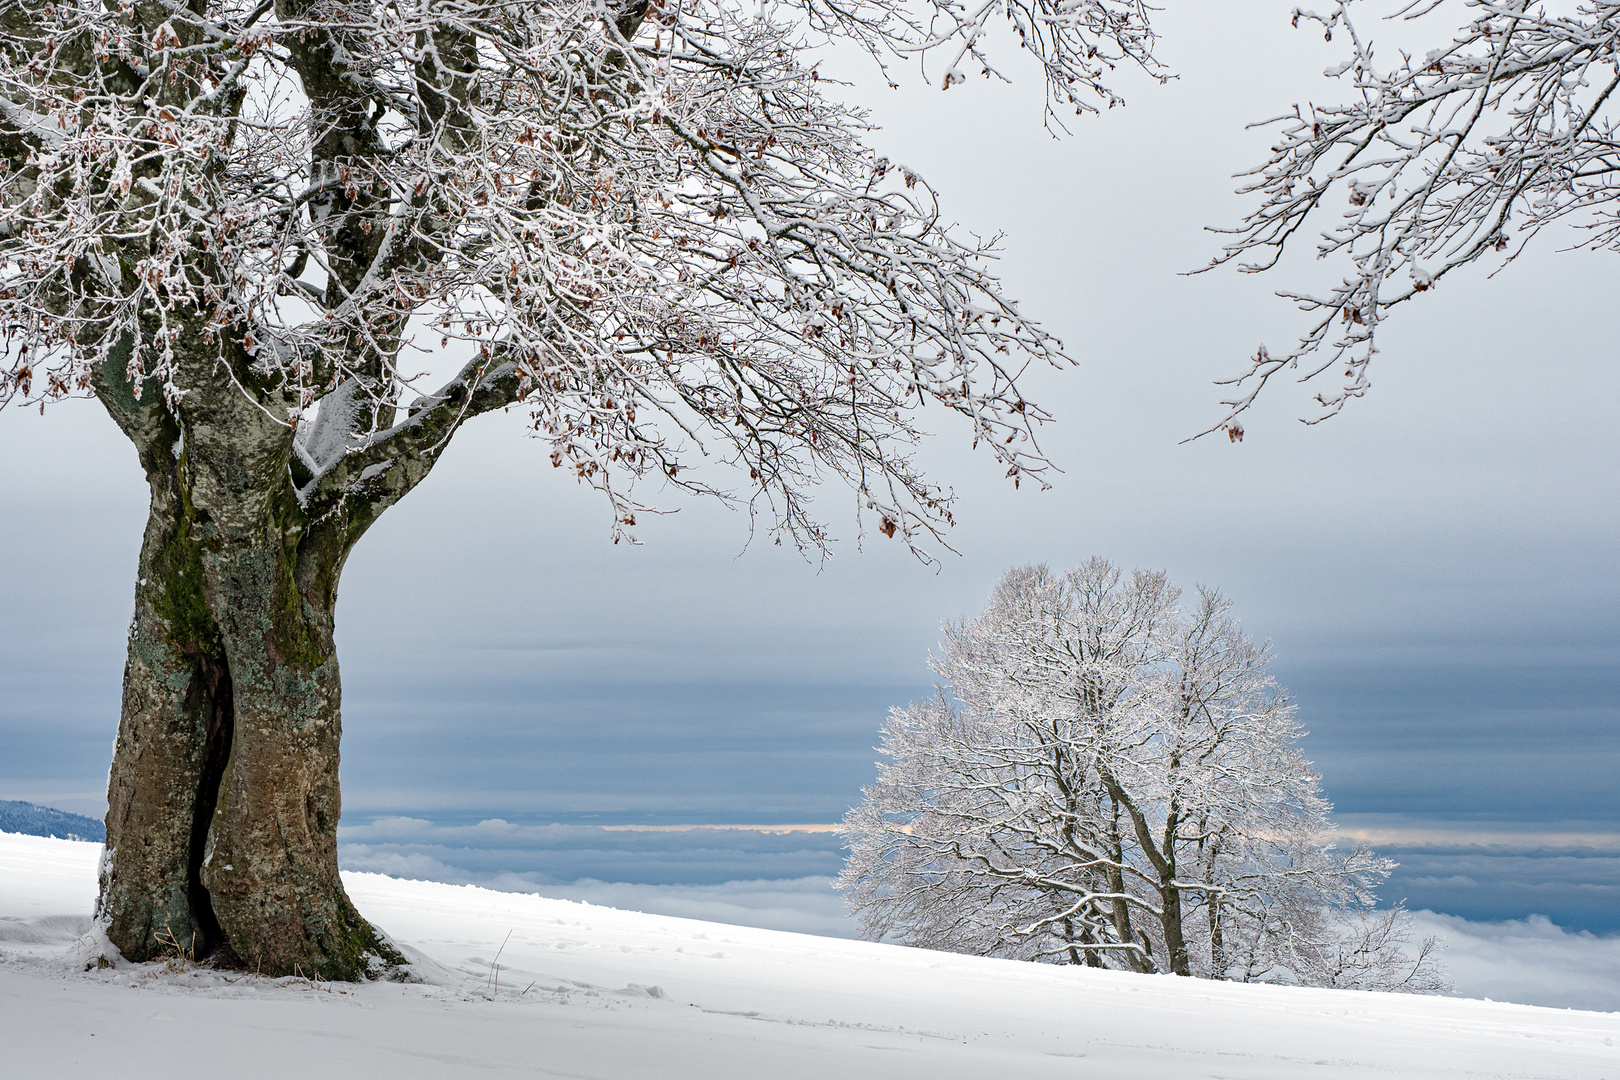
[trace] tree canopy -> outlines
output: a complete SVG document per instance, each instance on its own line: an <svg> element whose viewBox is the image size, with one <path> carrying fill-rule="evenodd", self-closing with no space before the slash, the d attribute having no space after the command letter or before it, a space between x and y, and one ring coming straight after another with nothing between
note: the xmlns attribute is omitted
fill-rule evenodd
<svg viewBox="0 0 1620 1080"><path fill-rule="evenodd" d="M879 776L843 824L851 854L838 882L867 935L931 948L1149 972L1359 988L1432 991L1445 985L1427 941L1410 957L1401 948L1411 933L1403 911L1372 913L1376 890L1394 865L1357 844L1341 845L1333 835L1328 804L1300 747L1293 706L1270 679L1268 649L1247 639L1220 593L1202 588L1188 605L1162 573L1122 571L1095 557L1062 576L1041 567L1016 568L1004 575L984 613L944 626L945 642L929 663L947 683L933 699L894 710L885 728Z"/></svg>
<svg viewBox="0 0 1620 1080"><path fill-rule="evenodd" d="M1015 384L1027 364L1065 363L1059 344L1000 291L984 242L948 228L929 184L866 146L863 114L830 98L802 54L810 40L844 39L886 58L954 51L946 86L970 59L988 64L980 37L992 15L1005 15L1043 66L1053 102L1087 110L1114 99L1102 80L1120 59L1153 66L1145 8L1119 0L912 9L887 2L750 8L722 1L593 3L194 0L103 3L15 3L0 35L0 134L7 165L0 205L0 314L11 335L0 401L34 403L88 391L174 409L215 371L268 420L293 432L284 462L299 504L315 514L363 501L372 517L419 481L461 422L489 409L525 407L553 460L608 496L619 536L643 507L631 490L639 478L724 496L690 468L705 456L736 467L746 500L802 545L826 542L809 494L824 474L847 480L880 530L915 544L950 521L950 495L911 466L915 406L931 400L962 416L1014 481L1046 472L1032 429L1047 417ZM421 388L414 374L422 352L454 349L466 364L447 385Z"/></svg>

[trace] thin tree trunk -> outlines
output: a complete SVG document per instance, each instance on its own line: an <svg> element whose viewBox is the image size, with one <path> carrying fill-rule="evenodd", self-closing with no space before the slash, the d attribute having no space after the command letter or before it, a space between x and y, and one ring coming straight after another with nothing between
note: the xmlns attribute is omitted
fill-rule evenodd
<svg viewBox="0 0 1620 1080"><path fill-rule="evenodd" d="M1153 860L1159 875L1161 925L1172 974L1191 976L1190 958L1184 934L1181 887L1176 883L1178 862L1178 835L1181 821L1180 812L1176 799L1172 797L1163 828L1161 850ZM1177 763L1172 759L1172 769Z"/></svg>
<svg viewBox="0 0 1620 1080"><path fill-rule="evenodd" d="M1160 891L1162 917L1160 921L1172 974L1190 976L1190 962L1182 925L1181 891L1169 878L1161 882Z"/></svg>
<svg viewBox="0 0 1620 1080"><path fill-rule="evenodd" d="M1068 944L1067 953L1071 964L1100 968L1104 966L1098 949L1085 947L1097 945L1099 941L1086 922L1082 922L1078 931L1074 927L1072 919L1065 918L1062 923L1064 939Z"/></svg>
<svg viewBox="0 0 1620 1080"><path fill-rule="evenodd" d="M1160 925L1166 947L1170 972L1179 975L1191 975L1182 923L1180 890L1176 883L1176 852L1175 839L1179 826L1179 814L1173 801L1166 817L1162 847L1155 842L1145 816L1112 774L1100 769L1100 777L1114 804L1114 830L1118 833L1118 815L1122 809L1129 818L1140 848L1157 875L1157 889L1160 899Z"/></svg>
<svg viewBox="0 0 1620 1080"><path fill-rule="evenodd" d="M1111 797L1112 814L1109 838L1111 863L1103 868L1109 892L1113 894L1110 910L1115 935L1122 944L1147 944L1132 926L1129 905L1123 898L1126 889L1124 874L1120 868L1123 864L1123 847L1119 829L1120 804ZM1131 969L1142 973L1153 973L1156 969L1150 954L1130 950L1123 953Z"/></svg>
<svg viewBox="0 0 1620 1080"><path fill-rule="evenodd" d="M1205 863L1204 881L1206 886L1205 897L1210 945L1210 978L1222 979L1226 977L1227 959L1225 953L1223 920L1221 916L1222 894L1214 887L1216 862L1221 850L1219 837L1211 840Z"/></svg>

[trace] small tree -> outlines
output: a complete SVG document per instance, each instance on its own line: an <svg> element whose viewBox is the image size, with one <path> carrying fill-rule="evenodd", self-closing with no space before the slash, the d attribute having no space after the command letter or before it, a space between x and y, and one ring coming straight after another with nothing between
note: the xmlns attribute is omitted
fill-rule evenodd
<svg viewBox="0 0 1620 1080"><path fill-rule="evenodd" d="M951 497L913 467L914 412L929 401L960 417L1016 482L1045 470L1031 431L1045 416L1015 385L1026 365L1064 362L1057 343L999 291L983 244L948 231L928 184L867 148L863 115L829 100L802 51L817 38L849 40L879 55L951 49L948 87L966 56L982 60L984 21L1000 10L1043 66L1052 101L1087 108L1118 60L1152 65L1145 10L1131 0L1033 0L966 10L942 0L913 12L887 0L763 10L720 0L539 3L533 0L15 0L0 13L0 304L8 343L0 368L0 403L31 404L93 394L132 442L151 488L109 799L99 914L125 956L145 960L176 940L205 953L226 946L263 973L360 977L385 949L345 896L336 867L340 683L332 630L339 577L348 555L378 517L419 485L468 419L513 406L527 410L553 461L607 496L616 539L636 523L638 479L738 501L801 546L827 544L809 496L828 475L854 488L857 513L917 549L949 525ZM461 370L438 388L416 386L414 353L453 350ZM739 490L694 467L707 457L733 468Z"/></svg>
<svg viewBox="0 0 1620 1080"><path fill-rule="evenodd" d="M1130 575L1095 558L1064 576L1033 566L1007 572L981 616L945 626L945 643L930 665L950 685L932 700L894 711L885 729L880 777L844 822L851 854L839 882L868 935L958 951L1221 978L1286 979L1326 985L1370 985L1406 965L1410 989L1433 989L1434 963L1427 951L1414 965L1394 949L1354 945L1355 940L1391 942L1407 931L1402 912L1374 922L1382 932L1351 930L1393 864L1360 847L1336 847L1317 777L1300 754L1293 707L1270 680L1268 650L1245 637L1221 594L1203 588L1187 611L1162 572ZM1357 956L1366 973L1332 961L1328 957Z"/></svg>

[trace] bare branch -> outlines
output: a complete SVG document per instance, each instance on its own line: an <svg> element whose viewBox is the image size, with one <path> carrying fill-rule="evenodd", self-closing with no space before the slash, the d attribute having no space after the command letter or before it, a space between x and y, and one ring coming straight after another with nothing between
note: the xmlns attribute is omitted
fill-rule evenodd
<svg viewBox="0 0 1620 1080"><path fill-rule="evenodd" d="M1276 354L1262 346L1244 372L1219 384L1233 389L1223 418L1206 430L1242 434L1237 419L1275 376L1286 371L1304 383L1323 378L1338 384L1315 395L1320 411L1305 422L1318 423L1368 391L1378 329L1391 310L1434 288L1456 270L1497 256L1504 266L1548 225L1564 220L1583 231L1574 247L1615 249L1620 243L1620 194L1614 90L1619 86L1620 2L1584 0L1569 15L1521 0L1470 0L1474 16L1450 41L1418 58L1401 52L1386 69L1351 17L1352 0L1337 0L1327 15L1296 11L1294 23L1315 22L1330 36L1339 30L1350 43L1350 57L1326 74L1349 83L1356 97L1347 104L1300 107L1270 124L1278 130L1270 159L1248 172L1243 192L1257 196L1261 205L1229 233L1233 238L1211 265L1231 262L1247 272L1269 270L1298 233L1333 207L1346 207L1317 237L1316 255L1350 265L1340 285L1325 293L1280 292L1314 317L1295 348ZM1441 4L1404 9L1408 21L1433 16Z"/></svg>

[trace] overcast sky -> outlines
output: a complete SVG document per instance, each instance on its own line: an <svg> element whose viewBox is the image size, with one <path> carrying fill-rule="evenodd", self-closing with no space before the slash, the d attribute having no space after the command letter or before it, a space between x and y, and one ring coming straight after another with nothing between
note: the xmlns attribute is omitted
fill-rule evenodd
<svg viewBox="0 0 1620 1080"><path fill-rule="evenodd" d="M1386 326L1371 395L1321 427L1304 427L1311 392L1281 383L1248 422L1245 442L1179 442L1220 416L1212 380L1237 369L1261 341L1283 348L1302 322L1271 290L1321 280L1322 269L1300 259L1269 276L1187 275L1217 249L1205 226L1233 223L1244 209L1230 175L1264 155L1265 135L1242 127L1307 97L1338 94L1319 74L1340 55L1316 33L1290 30L1286 2L1178 4L1162 17L1166 58L1182 77L1169 86L1123 77L1129 107L1079 122L1064 141L1043 132L1036 84L883 91L870 73L836 57L824 69L861 78L850 94L873 107L879 148L930 178L965 229L1006 232L1001 268L1010 292L1065 340L1079 367L1035 376L1028 391L1058 418L1044 445L1064 471L1051 492L1013 491L943 415L923 461L961 494L954 547L936 572L877 534L857 545L850 496L830 487L819 502L841 540L825 567L749 535L741 515L671 498L672 515L642 525L642 547L609 544L607 509L552 468L517 416L483 418L461 434L431 478L372 531L347 565L338 612L347 732L343 770L348 821L383 812L522 820L834 821L860 795L885 710L927 690L926 656L942 620L975 612L1005 567L1040 560L1064 569L1093 554L1225 589L1251 634L1274 642L1281 681L1295 691L1327 791L1346 815L1619 825L1620 713L1619 429L1613 256L1556 253L1557 236L1494 280L1464 272ZM7 584L0 610L0 794L100 815L145 498L134 454L92 403L0 417L0 560Z"/></svg>

